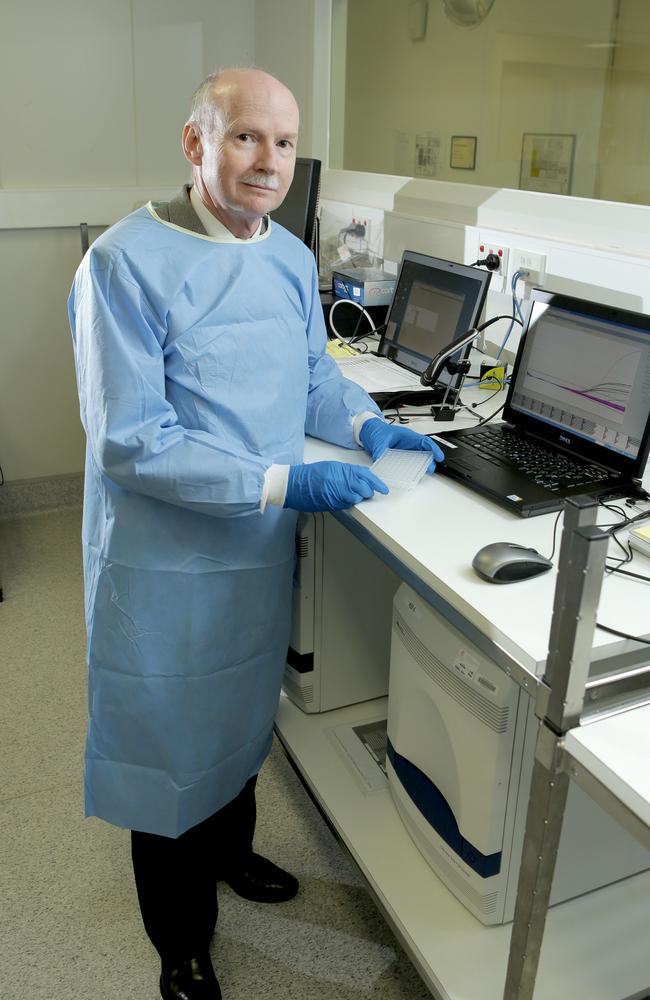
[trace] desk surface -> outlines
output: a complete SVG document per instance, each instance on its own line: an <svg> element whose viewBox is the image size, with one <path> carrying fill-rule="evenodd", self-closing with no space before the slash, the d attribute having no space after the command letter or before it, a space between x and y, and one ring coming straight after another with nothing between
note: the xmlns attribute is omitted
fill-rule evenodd
<svg viewBox="0 0 650 1000"><path fill-rule="evenodd" d="M592 774L637 817L650 828L650 706L642 706L594 722L569 732L566 737L566 751Z"/></svg>
<svg viewBox="0 0 650 1000"><path fill-rule="evenodd" d="M532 546L546 556L551 554L556 513L523 520L444 476L426 476L414 490L406 491L395 490L387 496L377 495L342 516L367 530L375 541L460 614L464 620L533 675L542 675L546 658L556 575L556 568L542 576L508 585L492 585L477 577L470 563L480 547L494 541L509 541ZM609 575L603 582L598 621L632 635L650 636L645 587L644 583ZM314 461L329 458L369 465L371 459L363 452L350 451L308 437L304 461ZM620 653L635 645L596 629L594 640L595 656ZM453 424L436 424L431 420L417 420L410 425L416 430L433 431L475 423L472 418L457 417ZM650 575L650 558L635 554L635 565ZM606 511L600 511L599 524L612 520ZM560 521L555 559L556 565L562 525ZM480 390L475 390L468 396L481 399ZM497 407L494 399L486 410Z"/></svg>

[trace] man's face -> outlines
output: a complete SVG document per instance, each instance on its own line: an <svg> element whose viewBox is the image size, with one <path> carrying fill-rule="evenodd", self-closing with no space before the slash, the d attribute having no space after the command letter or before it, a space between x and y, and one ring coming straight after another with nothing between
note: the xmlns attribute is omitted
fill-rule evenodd
<svg viewBox="0 0 650 1000"><path fill-rule="evenodd" d="M246 238L254 233L262 216L278 207L285 197L294 173L298 127L298 109L290 92L275 80L262 79L247 85L238 83L226 88L219 104L223 110L216 130L196 138L192 160L194 168L194 182L198 192L207 207L236 236Z"/></svg>

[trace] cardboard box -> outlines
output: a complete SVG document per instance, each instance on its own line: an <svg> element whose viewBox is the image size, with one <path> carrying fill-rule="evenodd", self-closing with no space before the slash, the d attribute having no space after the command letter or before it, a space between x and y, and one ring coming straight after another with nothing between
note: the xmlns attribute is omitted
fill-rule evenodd
<svg viewBox="0 0 650 1000"><path fill-rule="evenodd" d="M363 306L388 305L392 298L396 280L396 276L382 270L374 268L360 268L358 269L342 269L333 271L332 277L333 283L333 294L338 298L349 299Z"/></svg>

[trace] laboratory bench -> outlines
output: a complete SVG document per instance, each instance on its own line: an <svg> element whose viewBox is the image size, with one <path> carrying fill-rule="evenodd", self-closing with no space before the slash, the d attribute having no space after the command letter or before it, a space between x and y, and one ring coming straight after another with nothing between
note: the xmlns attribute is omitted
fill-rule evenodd
<svg viewBox="0 0 650 1000"><path fill-rule="evenodd" d="M372 772L350 752L341 734L352 727L387 718L386 697L315 714L306 714L283 694L277 715L276 733L312 797L360 869L379 906L432 993L438 1000L499 1000L504 994L513 922L488 927L476 919L433 872L409 835L396 809L383 771ZM534 699L544 688L557 570L510 586L491 585L479 579L470 565L477 550L492 541L510 541L532 546L549 556L557 529L555 566L563 523L556 513L522 520L446 477L434 474L409 491L395 491L332 516L385 563L445 619L489 657ZM628 1000L650 996L650 967L647 956L650 915L650 872L646 871L547 908L539 965L534 976L534 1000L555 1000L559 997ZM633 707L572 729L561 744L566 772L641 839L650 819L648 765L650 757L650 707ZM609 575L602 580L597 621L628 634L650 638L647 608L639 582ZM637 644L596 629L593 633L590 679L640 663ZM350 451L308 438L305 460L350 459ZM439 431L442 425L418 421L411 424L416 430ZM612 519L601 509L596 517L603 524ZM457 418L454 427L473 422L471 417ZM355 454L355 460L370 465L368 456ZM521 916L514 917L521 935Z"/></svg>

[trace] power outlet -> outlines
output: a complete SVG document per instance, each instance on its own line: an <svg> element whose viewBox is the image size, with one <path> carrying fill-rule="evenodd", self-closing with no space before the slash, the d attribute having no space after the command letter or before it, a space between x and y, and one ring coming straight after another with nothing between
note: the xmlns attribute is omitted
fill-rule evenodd
<svg viewBox="0 0 650 1000"><path fill-rule="evenodd" d="M371 222L364 216L355 216L339 233L339 245L338 250L339 256L342 260L354 262L348 266L362 267L371 266L374 262L374 256L370 250L371 228Z"/></svg>
<svg viewBox="0 0 650 1000"><path fill-rule="evenodd" d="M509 252L508 248L501 246L497 244L481 240L479 244L479 258L483 259L489 254L494 254L499 258L500 264L498 268L493 273L501 276L505 278L508 272L508 266Z"/></svg>
<svg viewBox="0 0 650 1000"><path fill-rule="evenodd" d="M511 267L510 274L513 275L518 271L524 271L523 280L529 285L541 285L545 276L546 266L546 256L542 254L538 254L530 251L517 249L512 248L510 262Z"/></svg>

